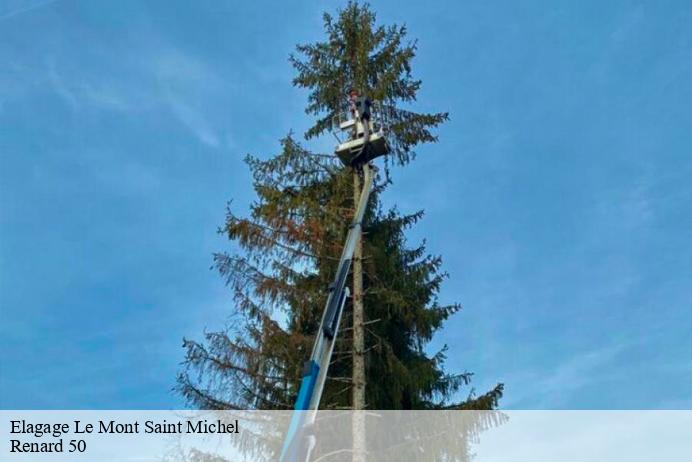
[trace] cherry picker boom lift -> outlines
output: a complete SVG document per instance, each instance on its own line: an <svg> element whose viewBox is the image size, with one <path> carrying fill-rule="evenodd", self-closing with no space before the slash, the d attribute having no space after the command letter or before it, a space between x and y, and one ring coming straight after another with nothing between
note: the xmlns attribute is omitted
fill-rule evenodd
<svg viewBox="0 0 692 462"><path fill-rule="evenodd" d="M294 408L294 412L285 438L280 460L284 462L307 462L315 445L315 439L311 432L319 406L339 326L346 300L351 295L346 285L356 244L362 231L362 222L373 185L376 169L369 161L389 153L389 146L386 139L384 118L377 105L363 97L353 101L350 108L337 114L332 121L332 129L339 142L335 152L344 165L362 171L363 179L361 193L333 281L328 288L329 292L326 304L310 358L304 365L301 384ZM350 135L344 141L336 134L343 131Z"/></svg>

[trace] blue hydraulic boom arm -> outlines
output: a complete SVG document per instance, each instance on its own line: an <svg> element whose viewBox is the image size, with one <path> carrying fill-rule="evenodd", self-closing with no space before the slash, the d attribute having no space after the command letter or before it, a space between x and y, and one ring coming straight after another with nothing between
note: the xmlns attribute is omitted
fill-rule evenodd
<svg viewBox="0 0 692 462"><path fill-rule="evenodd" d="M334 280L329 287L329 294L310 358L305 364L301 384L293 414L283 446L280 461L285 462L306 462L314 445L314 436L310 435L310 429L314 421L318 409L340 322L346 300L350 294L346 284L356 244L362 229L362 222L373 185L375 167L368 163L362 165L363 175L363 185L361 194L339 263Z"/></svg>

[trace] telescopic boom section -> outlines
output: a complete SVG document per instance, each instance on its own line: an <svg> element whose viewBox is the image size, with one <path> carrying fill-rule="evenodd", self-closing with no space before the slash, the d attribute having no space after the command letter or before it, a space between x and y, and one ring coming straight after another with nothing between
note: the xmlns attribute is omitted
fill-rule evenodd
<svg viewBox="0 0 692 462"><path fill-rule="evenodd" d="M339 326L346 300L350 294L346 284L356 244L362 229L362 222L372 188L375 168L367 162L362 166L364 177L362 191L333 282L329 287L329 293L310 359L305 364L300 388L294 411L314 411L318 409ZM311 437L305 433L315 420L315 412L294 412L282 450L281 461L303 461L309 452L305 452Z"/></svg>
<svg viewBox="0 0 692 462"><path fill-rule="evenodd" d="M384 110L378 102L373 102L364 96L352 101L348 110L338 110L332 121L332 131L339 142L334 152L345 166L363 170L364 179L362 191L333 282L330 286L326 305L310 358L303 367L302 380L294 410L281 453L281 462L307 461L316 443L314 435L311 431L320 402L340 323L346 300L350 294L346 283L356 245L361 233L363 219L373 185L375 167L370 164L373 159L386 155L391 151L385 135L389 125L388 112ZM344 141L338 134L339 132L349 134Z"/></svg>

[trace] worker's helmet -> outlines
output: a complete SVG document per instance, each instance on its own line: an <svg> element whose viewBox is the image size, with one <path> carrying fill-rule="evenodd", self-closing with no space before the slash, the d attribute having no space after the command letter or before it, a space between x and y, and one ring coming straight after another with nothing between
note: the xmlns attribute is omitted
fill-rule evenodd
<svg viewBox="0 0 692 462"><path fill-rule="evenodd" d="M347 94L350 96L357 96L359 95L359 91L354 87L350 87L348 90Z"/></svg>

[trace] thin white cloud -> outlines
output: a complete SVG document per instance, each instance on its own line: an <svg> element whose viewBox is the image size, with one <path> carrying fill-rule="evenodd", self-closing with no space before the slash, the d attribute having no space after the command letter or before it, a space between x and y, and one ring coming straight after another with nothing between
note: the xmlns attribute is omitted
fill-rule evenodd
<svg viewBox="0 0 692 462"><path fill-rule="evenodd" d="M200 141L206 145L217 149L220 145L219 137L209 125L203 113L188 103L184 97L170 93L166 93L166 101L174 116Z"/></svg>
<svg viewBox="0 0 692 462"><path fill-rule="evenodd" d="M230 134L220 130L212 114L219 107L221 95L228 90L228 83L223 81L216 71L202 61L177 49L165 47L154 50L144 50L128 67L118 71L128 74L128 79L114 79L99 70L90 69L88 65L82 66L78 74L71 73L54 57L45 62L43 76L35 88L48 87L72 110L97 110L127 112L154 108L171 115L195 138L202 144L214 148L233 146L234 142ZM14 80L19 83L24 76L17 73ZM15 91L14 98L19 96Z"/></svg>
<svg viewBox="0 0 692 462"><path fill-rule="evenodd" d="M120 111L126 111L132 109L134 106L133 101L113 86L105 85L96 86L96 85L89 83L85 83L79 88L83 96L87 99L90 104L106 109L110 109Z"/></svg>
<svg viewBox="0 0 692 462"><path fill-rule="evenodd" d="M524 394L508 394L507 398L503 405L511 407L520 407L529 399L534 403L532 407L543 409L559 408L570 401L570 395L596 381L606 378L605 371L616 361L618 357L628 347L624 342L582 352L574 355L553 369L543 366L527 372L522 372L511 378L507 383L526 383L531 385L523 388Z"/></svg>
<svg viewBox="0 0 692 462"><path fill-rule="evenodd" d="M19 1L20 5L13 9L0 15L0 21L4 21L12 18L21 14L29 12L37 9L54 3L59 0L43 0L45 1L30 2L20 2Z"/></svg>
<svg viewBox="0 0 692 462"><path fill-rule="evenodd" d="M79 105L77 96L71 89L69 85L58 71L54 61L49 61L47 68L47 75L49 84L57 95L71 107L74 109Z"/></svg>
<svg viewBox="0 0 692 462"><path fill-rule="evenodd" d="M46 66L46 76L48 85L71 109L76 110L87 108L109 110L125 111L135 106L134 102L143 100L137 97L137 91L128 93L110 83L105 79L99 79L95 77L73 76L66 76L59 69L55 60L49 60Z"/></svg>
<svg viewBox="0 0 692 462"><path fill-rule="evenodd" d="M204 104L213 102L216 96L222 89L222 80L213 69L201 61L178 50L170 50L159 54L154 63L154 72L165 102L175 117L202 143L213 148L218 148L221 144L220 136L209 121Z"/></svg>

